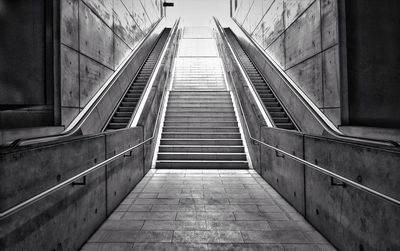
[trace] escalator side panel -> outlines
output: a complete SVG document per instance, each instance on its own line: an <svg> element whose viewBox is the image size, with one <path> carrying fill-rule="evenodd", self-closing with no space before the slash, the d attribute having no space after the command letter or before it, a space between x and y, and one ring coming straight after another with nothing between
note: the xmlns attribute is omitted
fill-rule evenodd
<svg viewBox="0 0 400 251"><path fill-rule="evenodd" d="M127 127L138 105L138 103L148 83L156 65L159 57L166 42L168 37L171 30L170 28L166 28L161 34L159 38L151 52L148 56L135 78L130 85L128 89L108 123L105 130L108 131L113 130L122 129Z"/></svg>
<svg viewBox="0 0 400 251"><path fill-rule="evenodd" d="M246 53L233 32L228 28L224 28L225 32L230 43L235 51L237 56L243 67L243 70L248 74L249 80L252 84L264 106L272 119L276 127L283 129L292 130L298 130L294 122L284 108L279 99L265 80L261 74L258 70L253 62Z"/></svg>

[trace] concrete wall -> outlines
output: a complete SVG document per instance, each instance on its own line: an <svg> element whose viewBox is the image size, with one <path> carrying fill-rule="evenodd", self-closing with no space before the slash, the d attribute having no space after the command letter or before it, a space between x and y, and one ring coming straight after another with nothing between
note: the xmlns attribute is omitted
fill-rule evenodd
<svg viewBox="0 0 400 251"><path fill-rule="evenodd" d="M132 156L122 157L86 176L86 184L65 187L52 195L30 206L1 222L0 235L0 250L78 250L82 245L129 192L143 177L143 146L132 151ZM22 149L3 150L0 154L0 210L2 211L49 188L126 149L130 146L140 143L143 139L143 128L137 127L126 130L122 130L90 137L84 137L59 143Z"/></svg>
<svg viewBox="0 0 400 251"><path fill-rule="evenodd" d="M358 190L348 185L343 187L341 182L292 160L287 157L265 147L261 147L261 175L321 233L336 247L340 250L396 250L400 248L397 229L400 222L400 207L363 191ZM264 127L261 132L262 136L262 141L279 148L328 170L399 200L399 174L400 152L396 150L389 150L360 145L319 137L271 128Z"/></svg>
<svg viewBox="0 0 400 251"><path fill-rule="evenodd" d="M238 6L233 15L234 20L268 53L315 104L336 125L341 124L340 111L341 106L340 95L339 47L338 26L338 11L337 0L238 0Z"/></svg>
<svg viewBox="0 0 400 251"><path fill-rule="evenodd" d="M72 120L85 106L117 68L125 57L132 51L161 17L160 1L141 0L61 0L61 112L61 125L68 125Z"/></svg>

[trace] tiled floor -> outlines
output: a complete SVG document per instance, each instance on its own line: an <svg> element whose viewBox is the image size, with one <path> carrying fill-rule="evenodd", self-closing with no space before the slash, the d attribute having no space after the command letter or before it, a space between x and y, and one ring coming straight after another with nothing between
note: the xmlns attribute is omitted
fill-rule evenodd
<svg viewBox="0 0 400 251"><path fill-rule="evenodd" d="M332 246L317 232L255 172L251 170L152 170L146 176L91 238L82 250L211 250L335 250Z"/></svg>

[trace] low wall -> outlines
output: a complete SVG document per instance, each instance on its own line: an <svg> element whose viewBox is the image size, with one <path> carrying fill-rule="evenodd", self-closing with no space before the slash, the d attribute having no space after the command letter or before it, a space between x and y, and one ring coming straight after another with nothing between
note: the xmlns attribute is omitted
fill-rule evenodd
<svg viewBox="0 0 400 251"><path fill-rule="evenodd" d="M86 185L72 185L64 188L44 199L1 221L0 236L0 250L77 250L84 243L143 176L143 147L139 147L128 157L123 157L108 165L86 176ZM0 210L3 211L49 188L126 149L143 141L143 128L137 127L123 130L46 145L19 149L4 150L0 154Z"/></svg>
<svg viewBox="0 0 400 251"><path fill-rule="evenodd" d="M266 180L315 227L340 250L396 250L400 248L400 241L398 237L398 232L400 220L400 207L375 196L347 185L343 187L341 182L281 155L263 146L261 152L261 175ZM376 148L371 146L360 145L331 139L272 128L263 127L261 131L263 142L277 147L285 151L370 188L400 200L400 175L398 171L400 167L400 152L396 150Z"/></svg>

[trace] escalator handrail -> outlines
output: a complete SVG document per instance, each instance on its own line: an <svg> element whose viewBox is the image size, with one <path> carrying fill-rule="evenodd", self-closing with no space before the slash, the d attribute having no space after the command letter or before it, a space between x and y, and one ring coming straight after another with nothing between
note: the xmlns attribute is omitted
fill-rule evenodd
<svg viewBox="0 0 400 251"><path fill-rule="evenodd" d="M256 96L256 91L251 83L250 77L248 76L247 72L243 70L244 68L242 64L235 53L232 54L235 60L241 67L239 67L241 74L242 74L247 85L250 89L250 91L254 99L255 99L259 102L256 102L257 105L267 126L271 127L275 127L275 124L265 106L263 104L262 106L262 101L258 94ZM232 53L234 51L230 44L228 44L229 47Z"/></svg>
<svg viewBox="0 0 400 251"><path fill-rule="evenodd" d="M159 36L159 37L152 47L151 49L146 57L146 58L138 69L140 70L138 70L123 94L119 100L117 105L114 108L106 123L104 125L101 131L105 131L107 127L112 119L114 115L120 106L122 102L129 90L131 86L139 74L142 68L145 64L147 60L157 45L157 44L161 38L162 32ZM139 98L138 105L140 101L141 103L141 98L140 100ZM145 88L147 88L148 84L147 83ZM156 59L159 60L159 58ZM143 96L142 94L141 97ZM124 129L126 128L121 128Z"/></svg>
<svg viewBox="0 0 400 251"><path fill-rule="evenodd" d="M0 212L0 221L1 221L15 214L25 208L49 196L59 190L68 186L75 181L82 178L104 166L116 160L135 149L155 139L157 126L155 126L153 130L152 136L133 146L127 149L116 155L105 160L66 180L61 182L53 187L49 188L42 192L6 210ZM156 121L158 121L162 112L162 105L166 96L167 83L164 87L163 93L160 104L157 114ZM178 30L179 18L174 25L174 30Z"/></svg>
<svg viewBox="0 0 400 251"><path fill-rule="evenodd" d="M342 176L333 172L323 168L315 164L309 162L292 154L259 140L252 135L247 121L241 101L238 94L238 91L235 84L231 84L234 88L235 95L239 105L240 111L242 115L243 121L244 119L246 129L250 139L254 142L261 144L263 146L285 155L286 156L292 159L321 173L329 176L340 181L357 189L368 193L383 199L398 206L400 205L400 200L394 198L358 183ZM217 19L215 19L218 29L220 30L222 29ZM229 72L231 79L233 78L232 74L233 73Z"/></svg>
<svg viewBox="0 0 400 251"><path fill-rule="evenodd" d="M137 126L139 120L141 116L148 96L150 92L152 86L153 86L159 70L163 61L162 59L163 59L167 51L168 46L174 34L178 28L180 20L181 19L178 19L171 30L169 35L162 49L162 53L158 56L157 62L149 78L149 81L145 88L145 89L138 102L138 105L133 114L128 124L128 128L134 127Z"/></svg>
<svg viewBox="0 0 400 251"><path fill-rule="evenodd" d="M303 92L278 65L268 54L263 51L260 47L248 34L241 26L237 24L236 20L233 19L235 23L242 32L246 35L248 40L264 55L267 60L278 73L281 78L294 93L305 106L313 115L318 121L327 133L328 133L333 137L339 139L356 143L378 145L390 147L400 147L400 145L398 142L390 140L382 140L363 137L357 137L343 134L315 105ZM225 32L221 34L226 35Z"/></svg>
<svg viewBox="0 0 400 251"><path fill-rule="evenodd" d="M299 127L288 111L279 97L276 93L274 89L270 87L270 85L263 75L262 76L261 72L258 67L253 61L247 54L245 50L242 47L243 52L253 64L254 68L259 72L259 74L265 83L269 88L273 94L274 96L278 101L288 117L289 117L291 123L293 124L297 131L301 131ZM251 88L255 91L253 92L258 93L247 72L245 71L246 76L248 79L249 77L249 81ZM236 61L242 66L238 68L244 68L244 66L241 60L236 59ZM237 51L232 48L230 44L229 45L229 46L233 54L237 53ZM232 34L237 41L237 43L241 46L235 34L231 31ZM255 95L261 103L263 103L259 95L255 94ZM262 106L266 109L269 116L270 117L269 113L266 107Z"/></svg>
<svg viewBox="0 0 400 251"><path fill-rule="evenodd" d="M152 28L148 34L139 42L135 50L129 53L127 57L124 59L120 65L95 95L78 115L60 134L39 137L25 138L21 138L14 141L9 145L13 147L30 145L35 144L42 143L64 139L75 135L79 135L81 127L87 119L89 114L94 110L102 99L124 71L137 54L139 49L158 26L162 20L161 18Z"/></svg>

